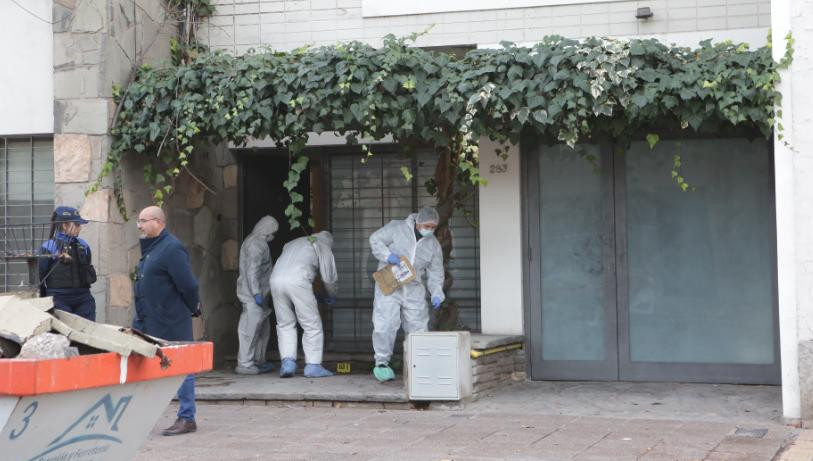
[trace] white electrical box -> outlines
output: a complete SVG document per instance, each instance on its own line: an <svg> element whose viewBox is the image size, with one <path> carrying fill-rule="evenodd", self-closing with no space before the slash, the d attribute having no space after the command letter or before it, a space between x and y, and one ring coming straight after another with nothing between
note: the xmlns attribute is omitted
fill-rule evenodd
<svg viewBox="0 0 813 461"><path fill-rule="evenodd" d="M408 395L410 400L460 400L471 396L471 362L470 357L471 341L469 332L427 332L409 334L406 341L406 359Z"/></svg>

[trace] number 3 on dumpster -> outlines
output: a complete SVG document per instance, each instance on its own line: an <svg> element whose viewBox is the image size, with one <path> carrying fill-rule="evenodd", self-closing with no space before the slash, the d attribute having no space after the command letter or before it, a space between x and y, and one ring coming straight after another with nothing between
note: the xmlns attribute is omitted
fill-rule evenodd
<svg viewBox="0 0 813 461"><path fill-rule="evenodd" d="M34 401L27 406L24 412L22 422L22 428L18 431L15 429L12 430L10 434L10 440L14 440L20 436L25 432L29 425L30 419L34 414L38 407L38 401Z"/></svg>

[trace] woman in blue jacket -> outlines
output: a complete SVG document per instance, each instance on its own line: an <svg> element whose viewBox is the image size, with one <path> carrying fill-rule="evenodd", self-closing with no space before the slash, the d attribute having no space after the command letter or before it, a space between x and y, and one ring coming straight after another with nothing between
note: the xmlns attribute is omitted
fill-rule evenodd
<svg viewBox="0 0 813 461"><path fill-rule="evenodd" d="M87 223L75 208L64 206L55 208L51 221L50 239L41 245L40 254L49 256L39 258L40 294L44 296L52 296L55 308L69 312L94 321L96 316L96 304L89 287L96 281L96 274L91 262L91 250L87 242L78 237L82 225Z"/></svg>

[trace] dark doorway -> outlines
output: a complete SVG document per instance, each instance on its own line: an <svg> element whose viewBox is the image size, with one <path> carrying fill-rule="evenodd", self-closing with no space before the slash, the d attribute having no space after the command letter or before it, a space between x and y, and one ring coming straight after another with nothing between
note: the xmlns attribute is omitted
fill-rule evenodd
<svg viewBox="0 0 813 461"><path fill-rule="evenodd" d="M273 263L277 261L285 244L292 240L309 234L312 229L299 227L292 231L284 212L290 202L289 195L282 183L287 179L289 168L289 158L287 152L273 149L266 150L248 150L235 152L240 165L239 198L240 232L241 242L253 229L258 220L267 214L273 217L279 222L279 229L269 246ZM301 206L303 214L301 221L305 226L311 216L311 169L318 169L310 165L303 173L296 191L303 195L304 201ZM272 327L268 350L270 357L276 357L278 349L276 330L274 326L276 322L273 312L271 318ZM273 311L273 301L269 299L270 305ZM298 328L300 336L302 330Z"/></svg>
<svg viewBox="0 0 813 461"><path fill-rule="evenodd" d="M298 228L292 231L284 213L290 202L288 193L283 186L289 172L289 159L287 154L270 151L250 151L239 155L241 176L240 184L241 222L241 241L250 233L258 220L265 215L270 215L279 221L279 230L270 244L272 260L276 261L280 255L284 244L294 239L309 234L309 229ZM302 175L299 186L295 189L305 197L301 208L303 213L301 222L306 224L310 216L311 202L310 185L310 167Z"/></svg>

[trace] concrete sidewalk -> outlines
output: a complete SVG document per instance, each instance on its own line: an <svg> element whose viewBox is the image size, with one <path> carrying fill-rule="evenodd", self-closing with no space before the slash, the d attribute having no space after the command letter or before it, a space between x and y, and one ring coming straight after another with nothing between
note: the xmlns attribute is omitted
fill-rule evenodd
<svg viewBox="0 0 813 461"><path fill-rule="evenodd" d="M159 436L159 430L174 421L174 404L165 414L136 460L278 460L568 460L772 460L800 432L779 422L779 387L644 383L529 383L509 387L459 410L414 410L360 409L343 402L340 409L325 401L271 402L253 401L198 405L198 433L172 438Z"/></svg>

